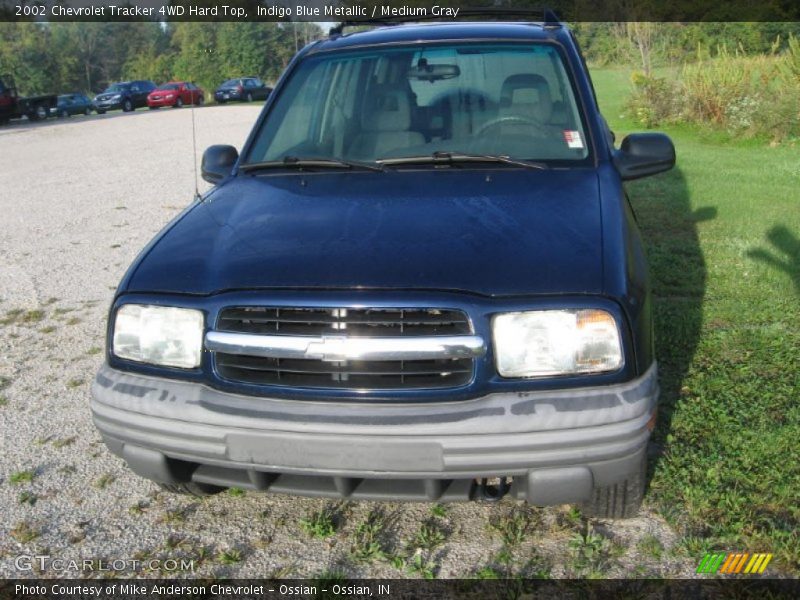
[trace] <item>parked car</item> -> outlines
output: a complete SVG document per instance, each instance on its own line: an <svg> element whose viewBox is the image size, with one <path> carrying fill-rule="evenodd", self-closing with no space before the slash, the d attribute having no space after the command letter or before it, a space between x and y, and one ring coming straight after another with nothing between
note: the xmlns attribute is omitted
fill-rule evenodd
<svg viewBox="0 0 800 600"><path fill-rule="evenodd" d="M179 108L186 104L202 105L204 102L204 91L192 83L188 82L169 82L159 86L148 95L147 100L147 105L152 109L168 106Z"/></svg>
<svg viewBox="0 0 800 600"><path fill-rule="evenodd" d="M57 105L57 97L53 94L48 94L25 97L19 96L13 77L7 74L0 78L0 125L6 124L10 119L26 117L32 121L48 118L52 108Z"/></svg>
<svg viewBox="0 0 800 600"><path fill-rule="evenodd" d="M109 110L122 109L125 113L147 105L147 95L157 87L152 81L140 80L135 81L114 83L101 93L95 96L93 100L93 104L98 114L103 114Z"/></svg>
<svg viewBox="0 0 800 600"><path fill-rule="evenodd" d="M61 94L57 99L57 105L50 109L50 116L57 116L62 118L80 114L90 115L92 111L92 102L87 96L81 93Z"/></svg>
<svg viewBox="0 0 800 600"><path fill-rule="evenodd" d="M242 78L230 79L224 82L215 91L214 96L216 103L224 103L230 101L244 101L251 102L257 100L265 100L272 93L272 88L268 87L262 80L256 77L244 77Z"/></svg>
<svg viewBox="0 0 800 600"><path fill-rule="evenodd" d="M653 307L642 240L622 183L671 169L676 159L672 142L661 133L630 134L617 147L597 104L589 74L570 29L558 22L532 23L449 23L393 26L324 39L302 49L276 87L240 154L232 146L210 146L202 158L202 176L216 186L158 234L133 263L118 287L109 313L105 362L92 384L92 417L107 446L135 472L179 493L208 494L230 486L305 495L369 499L442 501L512 497L538 505L578 503L586 515L614 518L635 515L643 498L647 442L655 421L659 386L653 340Z"/></svg>

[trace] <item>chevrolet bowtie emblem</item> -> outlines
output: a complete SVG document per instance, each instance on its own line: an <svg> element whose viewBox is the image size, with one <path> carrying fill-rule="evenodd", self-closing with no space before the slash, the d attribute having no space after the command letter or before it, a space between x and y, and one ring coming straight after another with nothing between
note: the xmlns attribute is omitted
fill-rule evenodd
<svg viewBox="0 0 800 600"><path fill-rule="evenodd" d="M347 338L343 337L324 337L319 341L314 341L309 343L304 355L310 359L316 359L328 362L332 362L343 361L353 357L348 355L348 349ZM353 349L352 345L349 349L352 354Z"/></svg>

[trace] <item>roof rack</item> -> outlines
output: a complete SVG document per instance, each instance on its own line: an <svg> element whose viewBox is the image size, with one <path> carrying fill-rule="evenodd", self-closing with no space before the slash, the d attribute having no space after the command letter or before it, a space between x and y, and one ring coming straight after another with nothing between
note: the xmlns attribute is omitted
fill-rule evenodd
<svg viewBox="0 0 800 600"><path fill-rule="evenodd" d="M508 7L487 7L485 8L463 8L459 10L458 15L459 19L480 18L487 20L503 20L524 17L538 17L544 27L549 28L560 28L562 24L556 12L549 8L533 8L529 9ZM447 20L448 17L429 15L415 16L380 17L344 20L329 30L329 37L335 37L343 34L345 28L371 25L380 26L387 26L424 21Z"/></svg>

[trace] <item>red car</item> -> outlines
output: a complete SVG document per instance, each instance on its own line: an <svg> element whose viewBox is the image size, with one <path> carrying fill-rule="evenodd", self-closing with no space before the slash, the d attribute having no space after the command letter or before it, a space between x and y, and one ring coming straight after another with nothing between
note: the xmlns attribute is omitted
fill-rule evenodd
<svg viewBox="0 0 800 600"><path fill-rule="evenodd" d="M159 86L148 95L147 100L147 104L151 110L161 107L168 106L179 108L186 104L191 104L202 105L204 102L204 91L190 82L169 82Z"/></svg>

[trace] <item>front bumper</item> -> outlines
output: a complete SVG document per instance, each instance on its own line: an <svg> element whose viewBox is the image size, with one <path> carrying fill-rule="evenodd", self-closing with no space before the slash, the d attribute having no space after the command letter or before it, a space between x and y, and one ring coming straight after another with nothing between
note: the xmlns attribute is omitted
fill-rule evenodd
<svg viewBox="0 0 800 600"><path fill-rule="evenodd" d="M177 98L168 99L164 98L156 99L149 99L148 97L147 102L148 107L171 107L177 102Z"/></svg>
<svg viewBox="0 0 800 600"><path fill-rule="evenodd" d="M237 101L242 99L242 95L238 92L215 92L214 97L217 102L222 101Z"/></svg>
<svg viewBox="0 0 800 600"><path fill-rule="evenodd" d="M97 101L93 103L93 108L96 110L101 110L105 111L119 109L122 107L122 100L117 100L113 101Z"/></svg>
<svg viewBox="0 0 800 600"><path fill-rule="evenodd" d="M122 372L104 365L93 382L91 409L95 423L111 451L124 458L137 474L162 483L196 482L307 495L398 500L454 500L475 498L475 479L502 477L513 478L510 494L535 504L548 505L589 500L594 489L623 481L641 468L658 396L657 371L655 362L641 378L622 384L554 391L495 393L470 400L432 403L372 404L264 398L222 392L203 385Z"/></svg>

